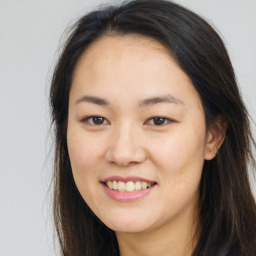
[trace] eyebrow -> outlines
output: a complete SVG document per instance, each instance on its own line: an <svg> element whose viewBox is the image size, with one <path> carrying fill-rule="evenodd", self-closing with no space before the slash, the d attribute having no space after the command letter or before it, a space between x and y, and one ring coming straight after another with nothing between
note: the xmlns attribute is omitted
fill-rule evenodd
<svg viewBox="0 0 256 256"><path fill-rule="evenodd" d="M168 103L181 104L185 104L179 99L178 99L171 95L164 95L166 96L161 96L153 97L143 100L139 102L139 107L144 107L160 103ZM106 106L110 105L110 103L106 100L105 99L94 96L90 96L86 95L77 100L76 103L77 104L84 102L92 103L97 105Z"/></svg>
<svg viewBox="0 0 256 256"><path fill-rule="evenodd" d="M185 104L179 99L178 99L171 95L167 95L165 96L161 96L149 98L142 101L140 101L139 105L140 107L144 107L150 105L152 105L160 103L170 103L181 104Z"/></svg>
<svg viewBox="0 0 256 256"><path fill-rule="evenodd" d="M98 97L92 96L86 96L88 95L84 96L80 98L76 101L76 104L83 102L94 103L92 104L107 106L105 105L110 105L110 103L104 99Z"/></svg>

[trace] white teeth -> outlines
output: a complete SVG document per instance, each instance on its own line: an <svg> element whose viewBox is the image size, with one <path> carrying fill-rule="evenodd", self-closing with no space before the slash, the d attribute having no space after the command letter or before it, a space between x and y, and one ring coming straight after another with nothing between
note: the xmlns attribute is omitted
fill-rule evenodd
<svg viewBox="0 0 256 256"><path fill-rule="evenodd" d="M142 189L141 182L140 181L136 181L135 184L135 189L137 190L141 190Z"/></svg>
<svg viewBox="0 0 256 256"><path fill-rule="evenodd" d="M126 183L126 191L129 191L130 192L135 190L135 186L134 182L130 181Z"/></svg>
<svg viewBox="0 0 256 256"><path fill-rule="evenodd" d="M126 190L126 184L124 182L120 181L118 181L118 191L123 192Z"/></svg>
<svg viewBox="0 0 256 256"><path fill-rule="evenodd" d="M115 181L107 181L106 184L110 189L122 192L131 192L135 191L144 190L151 187L154 183L149 183L145 181L141 182L142 181L135 181L137 182L130 181L126 182L126 183L122 181L117 181L113 180Z"/></svg>
<svg viewBox="0 0 256 256"><path fill-rule="evenodd" d="M118 188L118 186L117 181L113 181L112 183L114 191L115 190L119 189Z"/></svg>
<svg viewBox="0 0 256 256"><path fill-rule="evenodd" d="M147 188L147 184L149 183L143 181L142 184L142 189L146 189Z"/></svg>
<svg viewBox="0 0 256 256"><path fill-rule="evenodd" d="M107 181L107 183L106 183L109 188L112 189L113 189L113 185L112 181Z"/></svg>

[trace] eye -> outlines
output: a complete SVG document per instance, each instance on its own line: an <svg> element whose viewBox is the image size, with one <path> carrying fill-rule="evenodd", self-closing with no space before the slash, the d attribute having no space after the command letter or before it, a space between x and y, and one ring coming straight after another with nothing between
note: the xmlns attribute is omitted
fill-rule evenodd
<svg viewBox="0 0 256 256"><path fill-rule="evenodd" d="M146 123L146 124L158 126L162 126L168 123L174 122L173 121L167 118L159 116L156 117L153 117L149 119Z"/></svg>
<svg viewBox="0 0 256 256"><path fill-rule="evenodd" d="M85 118L81 121L87 123L89 123L91 125L99 125L97 126L102 125L109 124L109 122L104 117L98 116L90 116Z"/></svg>

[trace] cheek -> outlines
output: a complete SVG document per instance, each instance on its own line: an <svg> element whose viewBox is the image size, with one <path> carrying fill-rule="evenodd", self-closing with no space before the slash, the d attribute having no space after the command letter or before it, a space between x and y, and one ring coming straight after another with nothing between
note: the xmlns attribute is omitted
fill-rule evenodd
<svg viewBox="0 0 256 256"><path fill-rule="evenodd" d="M197 184L200 180L202 170L204 161L205 139L204 135L205 133L202 129L195 132L192 130L185 129L178 132L176 132L169 136L167 136L167 139L161 143L154 143L154 146L151 147L151 158L160 171L161 173L162 182L168 181L169 184L185 187L193 184L193 185Z"/></svg>
<svg viewBox="0 0 256 256"><path fill-rule="evenodd" d="M195 203L198 194L198 190L201 178L202 170L204 162L204 137L199 134L192 136L193 133L188 134L180 133L181 134L176 133L175 136L171 136L161 145L156 146L159 150L152 151L153 158L155 165L158 167L160 184L164 192L162 200L164 205L171 205L165 209L168 216L168 211L175 214L191 204Z"/></svg>
<svg viewBox="0 0 256 256"><path fill-rule="evenodd" d="M103 154L102 144L99 139L97 140L96 138L96 140L92 137L83 135L83 133L74 131L73 132L71 128L68 132L67 136L68 150L73 172L83 172L85 175L88 171L92 170L92 167L99 162Z"/></svg>
<svg viewBox="0 0 256 256"><path fill-rule="evenodd" d="M95 194L95 189L99 181L99 172L102 168L102 157L103 151L99 149L103 146L100 139L96 139L91 136L86 136L86 134L79 129L76 128L72 129L68 129L67 138L68 148L72 171L75 183L81 195L86 202L90 208L94 209L97 204L97 197Z"/></svg>
<svg viewBox="0 0 256 256"><path fill-rule="evenodd" d="M204 138L194 136L188 137L182 134L181 136L173 135L168 138L162 143L154 143L150 150L152 158L156 162L163 165L170 165L174 167L180 167L185 164L189 162L191 164L196 161L204 158L204 151L205 147Z"/></svg>
<svg viewBox="0 0 256 256"><path fill-rule="evenodd" d="M68 129L67 138L68 149L71 165L73 175L75 183L81 195L88 205L92 208L97 201L95 197L95 185L98 184L98 170L102 169L100 160L102 155L102 150L101 152L99 142L95 141L92 137L86 135L78 129Z"/></svg>

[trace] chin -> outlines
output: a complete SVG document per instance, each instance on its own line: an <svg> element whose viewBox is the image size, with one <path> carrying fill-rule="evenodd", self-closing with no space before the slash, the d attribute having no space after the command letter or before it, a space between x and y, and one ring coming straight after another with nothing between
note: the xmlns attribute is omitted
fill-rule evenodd
<svg viewBox="0 0 256 256"><path fill-rule="evenodd" d="M140 215L134 216L129 215L131 216L124 215L120 217L112 217L116 215L114 215L110 216L110 218L101 218L101 220L105 225L111 229L116 232L127 233L138 233L150 229L150 228L154 222L154 220L151 220L147 218L144 213L144 216L138 216Z"/></svg>
<svg viewBox="0 0 256 256"><path fill-rule="evenodd" d="M131 225L131 223L122 223L124 224L115 223L112 225L107 225L109 228L118 233L140 233L148 229L147 227L142 225L138 225L138 223L135 223Z"/></svg>

